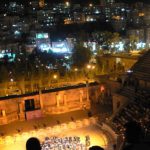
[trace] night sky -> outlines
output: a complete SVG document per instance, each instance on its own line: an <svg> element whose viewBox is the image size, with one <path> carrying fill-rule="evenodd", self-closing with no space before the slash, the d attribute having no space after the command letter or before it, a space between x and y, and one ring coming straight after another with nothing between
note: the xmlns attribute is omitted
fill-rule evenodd
<svg viewBox="0 0 150 150"><path fill-rule="evenodd" d="M100 0L67 0L69 1L70 1L74 3L79 3L83 4L88 3L93 3L97 4L101 1ZM150 3L150 0L116 0L118 2L132 3L138 2L139 1L139 2ZM44 1L51 2L61 2L68 1L66 0L46 0Z"/></svg>
<svg viewBox="0 0 150 150"><path fill-rule="evenodd" d="M98 4L100 0L68 0L72 2L73 3L79 3L83 4L90 3ZM138 2L150 3L150 0L115 0L118 2L133 3L137 2L140 1ZM51 3L57 3L66 1L68 1L66 0L44 0ZM7 2L13 1L20 2L25 2L26 3L28 1L32 1L30 0L4 0L5 4Z"/></svg>

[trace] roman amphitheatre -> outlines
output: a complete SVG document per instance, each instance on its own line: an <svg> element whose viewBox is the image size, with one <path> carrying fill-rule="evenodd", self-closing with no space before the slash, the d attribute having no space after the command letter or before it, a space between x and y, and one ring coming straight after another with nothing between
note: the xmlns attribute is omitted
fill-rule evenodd
<svg viewBox="0 0 150 150"><path fill-rule="evenodd" d="M129 120L133 120L139 122L143 128L145 135L144 139L148 141L150 133L149 123L150 103L149 85L150 73L150 52L148 51L131 67L129 71L124 74L119 76L119 80L110 80L111 76L100 76L105 79L100 83L88 83L76 86L59 89L47 90L26 95L16 96L12 96L0 99L1 112L0 123L0 149L5 150L16 149L25 150L25 146L26 142L29 137L35 137L39 138L43 149L63 149L66 143L70 143L68 149L87 149L93 145L98 145L102 147L106 150L119 150L123 146L124 140L124 133L125 129L124 126ZM78 142L74 139L78 139Z"/></svg>

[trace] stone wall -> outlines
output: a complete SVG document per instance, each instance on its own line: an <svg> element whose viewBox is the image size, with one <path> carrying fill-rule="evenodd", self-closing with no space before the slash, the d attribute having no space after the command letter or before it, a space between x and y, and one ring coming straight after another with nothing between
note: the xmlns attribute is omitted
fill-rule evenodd
<svg viewBox="0 0 150 150"><path fill-rule="evenodd" d="M39 91L39 93L26 96L17 96L14 98L5 98L0 100L0 124L6 124L16 120L25 120L25 113L26 115L25 106L25 101L28 100L34 100L35 111L36 109L41 110L43 116L47 114L56 114L68 112L81 109L90 109L90 101L89 97L93 99L96 99L98 95L99 90L99 85L94 85L96 86L77 87L73 89L61 90L54 92L48 92L44 91L44 92Z"/></svg>
<svg viewBox="0 0 150 150"><path fill-rule="evenodd" d="M126 97L116 93L114 93L113 96L113 114L116 114L123 106L127 104L129 99Z"/></svg>

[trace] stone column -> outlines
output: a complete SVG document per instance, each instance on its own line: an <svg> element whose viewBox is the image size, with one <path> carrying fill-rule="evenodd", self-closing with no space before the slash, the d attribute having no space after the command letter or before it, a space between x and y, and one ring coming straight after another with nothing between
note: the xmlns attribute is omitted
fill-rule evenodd
<svg viewBox="0 0 150 150"><path fill-rule="evenodd" d="M21 101L19 104L19 113L23 113L23 103Z"/></svg>
<svg viewBox="0 0 150 150"><path fill-rule="evenodd" d="M63 98L64 102L64 106L68 105L67 104L66 98L66 94L64 94Z"/></svg>
<svg viewBox="0 0 150 150"><path fill-rule="evenodd" d="M59 107L60 106L59 101L59 99L60 97L58 93L56 95L56 106Z"/></svg>
<svg viewBox="0 0 150 150"><path fill-rule="evenodd" d="M2 116L5 117L6 115L6 111L4 110L2 110Z"/></svg>
<svg viewBox="0 0 150 150"><path fill-rule="evenodd" d="M3 116L2 121L3 123L1 124L8 124L8 122L6 114L6 110L3 109L2 112L2 118Z"/></svg>
<svg viewBox="0 0 150 150"><path fill-rule="evenodd" d="M19 104L19 112L18 116L20 121L26 120L25 119L24 106L24 101L21 101Z"/></svg>
<svg viewBox="0 0 150 150"><path fill-rule="evenodd" d="M89 101L89 84L87 80L86 82L86 89L87 101Z"/></svg>
<svg viewBox="0 0 150 150"><path fill-rule="evenodd" d="M79 99L80 99L80 103L84 102L83 101L83 92L84 91L80 90Z"/></svg>
<svg viewBox="0 0 150 150"><path fill-rule="evenodd" d="M43 110L43 101L42 96L42 92L39 88L39 97L41 110Z"/></svg>

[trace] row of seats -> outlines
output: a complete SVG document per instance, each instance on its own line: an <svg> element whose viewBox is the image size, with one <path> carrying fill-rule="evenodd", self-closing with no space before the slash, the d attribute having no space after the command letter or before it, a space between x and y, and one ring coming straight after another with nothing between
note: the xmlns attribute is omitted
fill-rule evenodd
<svg viewBox="0 0 150 150"><path fill-rule="evenodd" d="M117 133L124 135L124 131L125 131L124 125L128 122L133 120L139 122L143 128L145 132L145 134L150 134L150 115L149 117L150 111L150 95L149 93L145 91L143 92L140 91L136 93L135 97L136 98L132 101L125 107L113 118L112 123L112 124L115 128Z"/></svg>

